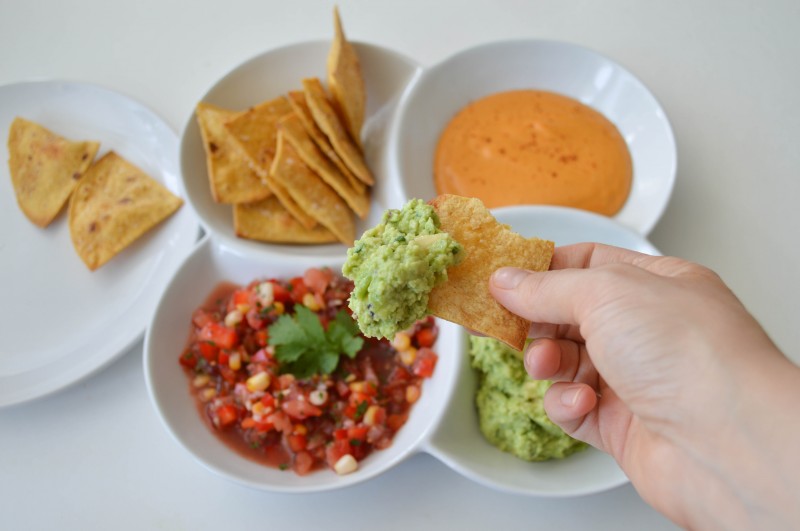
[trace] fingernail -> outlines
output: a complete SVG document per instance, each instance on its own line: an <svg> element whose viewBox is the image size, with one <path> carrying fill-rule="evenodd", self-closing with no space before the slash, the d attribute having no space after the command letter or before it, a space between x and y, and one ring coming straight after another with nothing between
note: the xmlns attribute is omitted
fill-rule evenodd
<svg viewBox="0 0 800 531"><path fill-rule="evenodd" d="M507 267L496 270L492 276L492 281L495 286L501 289L515 289L520 283L528 274L528 272L522 269Z"/></svg>
<svg viewBox="0 0 800 531"><path fill-rule="evenodd" d="M580 385L574 385L565 389L560 396L560 400L562 404L566 406L571 407L575 406L578 400L578 398L584 387Z"/></svg>
<svg viewBox="0 0 800 531"><path fill-rule="evenodd" d="M523 363L525 368L529 375L531 374L531 367L535 364L533 359L535 355L534 351L540 342L538 339L533 339L526 351L523 357Z"/></svg>

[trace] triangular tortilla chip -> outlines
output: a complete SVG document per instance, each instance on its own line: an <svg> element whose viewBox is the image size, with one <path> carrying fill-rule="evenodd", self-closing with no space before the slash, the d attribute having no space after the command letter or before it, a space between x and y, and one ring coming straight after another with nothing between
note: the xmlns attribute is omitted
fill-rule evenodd
<svg viewBox="0 0 800 531"><path fill-rule="evenodd" d="M9 164L10 173L18 204L23 212L30 221L41 227L45 227L53 221L66 203L81 177L91 165L99 148L99 143L91 141L74 142L56 134L37 123L18 117L11 124L8 140Z"/></svg>
<svg viewBox="0 0 800 531"><path fill-rule="evenodd" d="M313 229L317 224L317 220L308 214L294 199L285 186L271 175L267 175L265 180L281 203L284 207L301 225L307 229Z"/></svg>
<svg viewBox="0 0 800 531"><path fill-rule="evenodd" d="M309 168L304 164L300 157L279 131L278 138L277 152L270 173L277 181L284 185L295 201L300 205L303 210L336 235L339 240L348 245L352 245L355 237L355 228L351 213L344 201Z"/></svg>
<svg viewBox="0 0 800 531"><path fill-rule="evenodd" d="M366 102L366 90L358 56L354 48L346 39L337 7L334 7L334 36L327 60L327 71L328 85L332 95L334 106L342 118L351 137L357 145L361 146L361 131L364 121Z"/></svg>
<svg viewBox="0 0 800 531"><path fill-rule="evenodd" d="M280 120L278 126L282 135L292 146L306 165L310 168L341 196L354 212L363 219L368 214L370 206L369 197L365 194L358 194L349 184L346 177L333 165L317 147L305 129L300 119L295 113L286 116Z"/></svg>
<svg viewBox="0 0 800 531"><path fill-rule="evenodd" d="M427 307L431 313L442 318L462 325L472 330L500 340L519 351L523 349L530 325L528 321L512 313L497 302L490 294L488 284L490 276L496 269L506 266L517 267L535 271L547 271L555 248L553 242L536 238L526 238L512 231L509 226L499 223L479 199L448 195L442 195L430 201L440 219L440 229L450 234L464 249L465 255L461 263L448 269L448 280L431 291Z"/></svg>
<svg viewBox="0 0 800 531"><path fill-rule="evenodd" d="M275 243L290 243L307 244L328 243L338 241L335 235L318 223L313 229L308 229L298 222L283 205L277 197L273 196L264 200L252 203L234 205L234 227L236 235L243 238Z"/></svg>
<svg viewBox="0 0 800 531"><path fill-rule="evenodd" d="M160 183L149 176L140 169L113 152L109 152L90 167L72 194L69 207L69 225L72 242L78 254L90 270L97 269L141 236L177 210L183 202Z"/></svg>
<svg viewBox="0 0 800 531"><path fill-rule="evenodd" d="M249 165L244 153L224 124L238 117L241 113L221 108L201 101L196 108L196 114L202 137L206 155L209 183L214 200L219 203L231 204L256 201L267 197L272 193L258 174Z"/></svg>
<svg viewBox="0 0 800 531"><path fill-rule="evenodd" d="M277 123L281 117L291 112L291 107L285 97L280 97L263 102L243 112L238 116L224 125L234 137L246 156L252 167L263 179L268 173L276 151Z"/></svg>
<svg viewBox="0 0 800 531"><path fill-rule="evenodd" d="M302 80L307 103L315 122L328 138L339 156L358 178L367 185L374 185L374 180L358 147L352 141L328 99L324 88L318 78L307 78Z"/></svg>
<svg viewBox="0 0 800 531"><path fill-rule="evenodd" d="M358 179L341 159L322 130L317 125L306 102L304 91L289 91L288 96L289 102L294 112L300 119L306 130L317 146L334 164L347 179L353 189L359 194L363 194L367 187Z"/></svg>

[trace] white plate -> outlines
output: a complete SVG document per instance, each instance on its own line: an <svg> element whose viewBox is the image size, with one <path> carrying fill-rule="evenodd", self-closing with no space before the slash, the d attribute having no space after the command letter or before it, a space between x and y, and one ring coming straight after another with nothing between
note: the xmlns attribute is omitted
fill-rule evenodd
<svg viewBox="0 0 800 531"><path fill-rule="evenodd" d="M494 489L517 494L546 497L569 497L601 492L626 483L628 479L612 457L593 448L575 454L565 459L536 463L527 463L499 450L486 441L480 433L474 399L477 382L468 360L468 338L463 333L459 347L463 360L459 368L458 383L447 407L447 412L425 449L464 476ZM514 230L527 237L535 236L554 240L557 246L590 241L618 246L653 255L660 255L656 248L642 236L607 217L570 208L545 206L518 206L494 209L493 213L500 222L509 224Z"/></svg>
<svg viewBox="0 0 800 531"><path fill-rule="evenodd" d="M391 50L374 45L355 42L354 45L358 54L367 92L367 117L362 135L364 143L366 160L375 175L376 183L372 190L372 208L367 218L356 222L356 236L378 223L384 210L402 206L403 198L397 183L387 165L385 151L387 130L395 112L396 105L406 87L420 72L420 67L413 61ZM258 103L302 88L301 79L314 76L326 81L325 69L330 40L294 44L264 52L235 68L214 85L200 100L234 110L241 110ZM196 118L193 114L186 123L181 140L181 172L188 198L204 226L221 243L244 252L289 254L314 260L336 260L345 257L346 247L340 244L316 245L309 246L271 244L237 238L233 229L231 205L214 203L210 193L205 154Z"/></svg>
<svg viewBox="0 0 800 531"><path fill-rule="evenodd" d="M3 140L0 155L0 254L0 290L4 304L0 316L4 338L0 345L0 407L16 404L52 393L91 374L124 352L142 335L145 326L167 281L198 239L199 225L186 204L166 221L95 272L89 271L72 248L65 211L46 229L34 226L18 208L7 165L7 144ZM0 87L0 129L4 136L17 115L38 122L57 133L74 140L87 139L101 141L99 155L113 149L181 196L177 162L177 136L161 119L139 103L112 91L95 86L70 82L50 81L13 84Z"/></svg>
<svg viewBox="0 0 800 531"><path fill-rule="evenodd" d="M433 161L438 138L449 121L460 109L472 101L496 92L526 88L553 91L576 99L600 112L616 125L627 143L633 161L633 180L631 193L623 208L613 218L642 234L648 234L660 218L671 196L676 170L676 146L671 128L664 111L650 91L632 74L613 61L593 51L569 43L538 40L512 40L481 45L458 53L425 70L403 99L390 135L390 161L399 169L406 196L428 199L434 196Z"/></svg>

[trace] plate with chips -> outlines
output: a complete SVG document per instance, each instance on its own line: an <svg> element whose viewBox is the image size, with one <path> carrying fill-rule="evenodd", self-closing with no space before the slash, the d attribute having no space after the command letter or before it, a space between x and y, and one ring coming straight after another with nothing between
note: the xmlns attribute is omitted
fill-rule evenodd
<svg viewBox="0 0 800 531"><path fill-rule="evenodd" d="M140 338L165 284L196 243L200 230L195 216L183 203L177 160L178 136L151 110L123 95L97 86L65 81L23 82L0 87L0 128L4 133L0 170L0 283L6 306L3 319L4 340L0 350L0 408L51 394L97 371L123 353Z"/></svg>
<svg viewBox="0 0 800 531"><path fill-rule="evenodd" d="M398 180L387 157L385 138L398 102L407 86L419 75L421 68L416 62L384 47L346 40L337 15L332 39L297 43L262 53L233 69L199 98L194 114L189 117L181 138L180 159L181 173L187 197L204 227L218 243L243 253L276 253L311 260L342 260L351 241L377 222L387 208L397 208L404 203Z"/></svg>

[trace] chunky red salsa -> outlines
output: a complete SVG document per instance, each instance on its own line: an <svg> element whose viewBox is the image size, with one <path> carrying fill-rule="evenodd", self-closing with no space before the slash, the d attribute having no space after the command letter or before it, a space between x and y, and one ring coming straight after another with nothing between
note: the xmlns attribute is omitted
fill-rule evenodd
<svg viewBox="0 0 800 531"><path fill-rule="evenodd" d="M359 462L374 450L389 447L394 435L406 421L412 406L420 397L422 381L433 374L437 359L433 347L439 331L432 317L426 318L390 341L367 338L358 333L354 343L341 339L342 319L353 321L346 303L353 286L351 282L326 269L309 269L303 275L286 280L257 280L241 288L229 284L218 287L206 303L194 312L190 340L180 359L190 379L190 387L204 418L225 442L243 455L265 464L293 470L301 475L326 466L341 474L356 471ZM296 355L275 342L279 332L281 316L291 316L298 322L311 315L320 321L322 331L345 344L356 345L351 357L342 354L335 369L329 375L321 371L299 377L286 369L301 367L285 361ZM330 365L328 358L320 366Z"/></svg>

